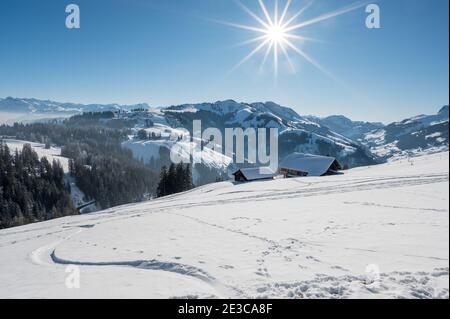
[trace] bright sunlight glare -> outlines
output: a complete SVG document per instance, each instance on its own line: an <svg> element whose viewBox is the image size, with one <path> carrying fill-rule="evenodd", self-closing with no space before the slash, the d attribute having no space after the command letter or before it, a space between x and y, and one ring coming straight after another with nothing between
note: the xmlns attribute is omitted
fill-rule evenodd
<svg viewBox="0 0 450 319"><path fill-rule="evenodd" d="M282 27L277 25L278 26L273 26L267 29L267 36L271 41L276 42L279 44L286 40L286 32Z"/></svg>
<svg viewBox="0 0 450 319"><path fill-rule="evenodd" d="M270 0L274 2L274 9L272 15L263 0L258 0L262 15L263 16L259 16L238 0L236 0L237 4L253 18L259 25L254 26L231 23L224 23L230 26L258 33L260 35L240 44L247 44L259 42L256 48L240 61L231 71L235 70L259 52L265 50L264 58L261 65L262 70L270 56L273 56L274 75L276 79L278 74L279 56L281 52L287 61L293 73L296 73L296 69L289 55L289 51L293 51L314 66L331 78L336 79L316 61L299 47L296 42L317 41L313 39L307 38L292 32L303 28L341 15L355 10L367 5L368 2L360 2L333 12L326 13L322 15L312 19L301 21L302 14L312 5L314 0L310 0L307 4L294 14L290 14L289 10L293 0L286 0L284 8L280 14L279 7L279 0Z"/></svg>

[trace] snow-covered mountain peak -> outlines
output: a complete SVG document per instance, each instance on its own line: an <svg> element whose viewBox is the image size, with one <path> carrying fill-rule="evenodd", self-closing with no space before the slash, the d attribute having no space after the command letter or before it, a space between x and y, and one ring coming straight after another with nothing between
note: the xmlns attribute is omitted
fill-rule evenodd
<svg viewBox="0 0 450 319"><path fill-rule="evenodd" d="M447 117L448 119L449 115L449 106L447 105L445 106L443 106L438 113L440 116Z"/></svg>

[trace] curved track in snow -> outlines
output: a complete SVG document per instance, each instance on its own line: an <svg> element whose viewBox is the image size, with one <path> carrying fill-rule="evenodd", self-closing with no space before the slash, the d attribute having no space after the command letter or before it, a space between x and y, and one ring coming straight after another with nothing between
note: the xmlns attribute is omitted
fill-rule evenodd
<svg viewBox="0 0 450 319"><path fill-rule="evenodd" d="M88 215L76 216L0 231L0 297L128 297L185 297L260 298L271 297L296 298L448 298L449 265L448 186L448 153L415 160L414 167L409 163L394 163L348 171L344 175L319 178L304 178L242 184L222 183L206 186L184 193L148 202L127 205ZM80 266L83 286L78 295L64 286L65 270L67 265ZM366 273L366 267L380 270L375 279Z"/></svg>

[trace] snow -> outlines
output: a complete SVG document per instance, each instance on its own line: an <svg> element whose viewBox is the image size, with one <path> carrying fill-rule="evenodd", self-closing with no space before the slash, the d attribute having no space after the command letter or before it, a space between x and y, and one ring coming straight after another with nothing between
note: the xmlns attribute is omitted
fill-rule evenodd
<svg viewBox="0 0 450 319"><path fill-rule="evenodd" d="M85 194L77 186L74 178L68 175L66 177L70 185L71 191L71 197L75 207L80 207L92 202L87 199ZM92 204L87 206L80 210L81 215L82 214L91 213L91 212L98 211L99 209L95 203Z"/></svg>
<svg viewBox="0 0 450 319"><path fill-rule="evenodd" d="M245 108L243 109L238 111L234 117L233 116L233 121L230 121L226 124L237 123L244 123L253 113L251 108Z"/></svg>
<svg viewBox="0 0 450 319"><path fill-rule="evenodd" d="M425 127L434 125L442 123L448 121L448 113L440 112L438 114L434 115L421 115L402 121L404 122L398 122L394 124L401 125L413 125L413 129L420 129Z"/></svg>
<svg viewBox="0 0 450 319"><path fill-rule="evenodd" d="M355 147L344 143L342 143L349 140L343 136L339 136L336 132L335 136L326 136L315 133L312 133L311 136L310 143L306 144L299 144L296 148L296 152L303 153L320 153L318 146L318 141L323 141L342 148L341 155L344 157L354 153L357 149ZM309 134L310 132L300 129L288 128L280 132L280 136L284 134Z"/></svg>
<svg viewBox="0 0 450 319"><path fill-rule="evenodd" d="M439 138L442 134L441 132L437 132L426 136L425 139Z"/></svg>
<svg viewBox="0 0 450 319"><path fill-rule="evenodd" d="M445 123L448 127L448 107L443 107L436 115L420 115L398 122L392 123L385 128L366 133L364 138L359 141L368 147L371 153L375 155L388 160L395 160L399 157L415 155L431 154L437 152L448 151L448 140L441 136L446 132ZM432 132L425 136L425 140L431 140L429 145L422 145L421 139L422 134ZM416 145L411 142L417 139ZM435 145L437 143L443 145Z"/></svg>
<svg viewBox="0 0 450 319"><path fill-rule="evenodd" d="M160 160L160 153L161 147L169 151L180 152L179 157L185 162L189 163L192 149L192 157L196 163L202 163L210 168L214 168L225 171L233 160L220 152L206 147L200 150L200 141L195 140L196 143L187 141L186 138L190 136L188 131L180 128L178 129L162 124L155 124L153 127L144 129L149 134L153 133L157 136L157 140L139 140L131 138L127 141L123 142L122 146L131 150L135 159L142 160L146 163L150 163L151 159ZM183 137L186 139L178 141L177 137Z"/></svg>
<svg viewBox="0 0 450 319"><path fill-rule="evenodd" d="M394 156L402 153L402 151L398 146L399 141L397 140L383 145L376 146L371 148L371 152L376 155L382 158L391 158L396 157Z"/></svg>
<svg viewBox="0 0 450 319"><path fill-rule="evenodd" d="M20 152L25 144L29 144L32 148L37 154L39 158L46 157L51 164L54 160L59 161L63 168L65 173L69 172L68 171L69 164L69 159L61 156L61 148L57 147L50 147L50 149L46 149L44 144L12 139L3 139L3 141L8 147L12 153L17 150Z"/></svg>
<svg viewBox="0 0 450 319"><path fill-rule="evenodd" d="M257 168L248 168L240 169L240 170L245 177L247 181L251 181L264 179L268 179L276 177L278 175L269 167L261 167Z"/></svg>
<svg viewBox="0 0 450 319"><path fill-rule="evenodd" d="M286 298L449 298L449 156L447 152L346 171L346 175L284 179L238 184L227 182L208 185L188 192L158 200L112 208L98 213L64 218L0 231L0 298L211 298L215 297ZM80 267L80 289L70 289L64 284L74 267Z"/></svg>
<svg viewBox="0 0 450 319"><path fill-rule="evenodd" d="M111 111L141 109L149 109L148 105L144 103L133 105L127 105L109 104L105 105L99 104L89 104L87 105L71 103L64 103L46 100L40 100L36 99L8 97L4 99L0 99L0 111L9 111L26 114L49 114L60 113L60 116L69 116L85 112L94 112Z"/></svg>
<svg viewBox="0 0 450 319"><path fill-rule="evenodd" d="M135 158L140 160L143 159L145 163L149 163L152 157L153 159L158 160L160 156L159 153L161 147L169 148L170 146L167 141L163 140L148 141L130 140L129 141L123 142L122 146L131 150Z"/></svg>
<svg viewBox="0 0 450 319"><path fill-rule="evenodd" d="M386 132L385 129L380 129L373 131L366 134L365 137L366 140L375 140L375 143L378 144L384 141L385 139Z"/></svg>
<svg viewBox="0 0 450 319"><path fill-rule="evenodd" d="M448 145L434 146L429 145L425 148L416 148L412 149L402 150L397 146L400 141L395 141L385 145L374 147L370 151L378 156L386 158L388 162L396 161L409 158L445 152L449 150ZM436 142L442 143L447 140L443 138L437 138Z"/></svg>
<svg viewBox="0 0 450 319"><path fill-rule="evenodd" d="M145 163L149 163L152 157L153 158L158 161L159 157L160 148L167 148L169 151L173 149L174 152L179 151L179 155L182 160L189 162L192 149L192 157L196 163L202 163L210 167L225 170L232 162L231 158L204 146L201 151L198 144L191 142L175 141L162 139L164 140L146 141L132 140L122 143L123 146L131 150L135 158L139 159L143 159ZM176 144L177 148L173 148Z"/></svg>
<svg viewBox="0 0 450 319"><path fill-rule="evenodd" d="M308 174L308 176L321 176L325 174L330 168L333 163L336 159L331 157L319 156L315 155L298 153L295 153L290 155L281 162L280 167L281 168L303 172Z"/></svg>

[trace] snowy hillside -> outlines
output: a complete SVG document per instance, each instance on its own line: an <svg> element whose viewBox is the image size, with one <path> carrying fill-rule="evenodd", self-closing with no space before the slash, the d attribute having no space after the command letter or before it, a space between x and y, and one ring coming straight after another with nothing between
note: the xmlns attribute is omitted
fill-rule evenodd
<svg viewBox="0 0 450 319"><path fill-rule="evenodd" d="M123 147L130 149L132 152L134 157L153 167L156 165L153 163L160 163L162 156L166 157L161 162L169 164L169 162L167 157L176 143L179 156L182 160L189 162L191 155L191 150L193 150L192 157L196 163L201 163L202 167L206 167L217 173L226 176L232 172L228 170L233 167L231 158L205 147L202 151L198 150L196 144L194 143L171 141L170 139L163 139L151 140L130 140L123 143ZM199 171L197 166L192 166L193 181L194 185L204 184L202 181L202 172ZM212 183L214 179L207 181Z"/></svg>
<svg viewBox="0 0 450 319"><path fill-rule="evenodd" d="M61 148L52 146L48 149L45 148L45 144L37 143L26 141L11 139L0 139L0 141L4 142L12 152L18 151L22 151L24 145L26 144L30 145L37 154L39 158L46 157L50 164L54 160L60 163L65 173L68 173L69 159L61 156Z"/></svg>
<svg viewBox="0 0 450 319"><path fill-rule="evenodd" d="M0 231L0 298L27 297L83 298L94 297L123 298L225 297L342 298L449 298L449 156L448 152L346 171L345 175L277 180L244 184L220 183L202 187L189 192L159 200L119 207L88 215L76 216ZM80 271L80 289L68 289L64 283L74 268L69 266L77 266Z"/></svg>
<svg viewBox="0 0 450 319"><path fill-rule="evenodd" d="M348 138L352 139L356 141L365 136L365 134L375 130L383 128L384 124L376 122L372 122L354 121L344 116L340 115L334 115L329 117L321 118L310 116L307 118L329 128L330 129Z"/></svg>
<svg viewBox="0 0 450 319"><path fill-rule="evenodd" d="M123 115L138 122L137 128L146 125L149 121L174 128L181 127L190 130L194 119L201 120L204 127L212 127L223 129L227 127L258 128L278 128L280 133L281 157L288 155L293 152L306 152L318 154L327 154L335 156L350 166L368 165L375 163L373 156L369 154L356 142L306 117L301 116L291 109L272 102L260 103L240 103L232 100L220 101L213 103L189 104L153 109L146 104L129 105L109 104L87 104L65 103L32 99L26 99L7 97L0 100L0 112L14 112L14 119L23 119L18 114L27 114L36 119L44 113L46 117L63 116L69 116L86 112L117 111L125 111ZM145 112L126 112L131 110L145 110ZM10 123L11 119L6 122Z"/></svg>
<svg viewBox="0 0 450 319"><path fill-rule="evenodd" d="M449 142L449 110L448 106L444 106L436 115L422 115L410 118L402 121L393 123L384 128L367 133L361 141L364 144L370 147L371 152L382 158L395 158L413 155L412 156L430 153L440 152L448 150Z"/></svg>
<svg viewBox="0 0 450 319"><path fill-rule="evenodd" d="M355 142L299 115L292 109L280 106L272 102L247 104L228 100L214 103L190 104L176 106L160 109L148 109L129 112L125 111L119 112L116 118L137 123L133 129L134 133L128 141L124 142L123 146L130 149L136 159L141 160L153 167L152 163L159 161L169 165L168 156L170 150L175 143L181 147L182 158L189 159L191 148L195 150L193 158L197 160L202 158L202 168L194 167L193 175L195 185L201 185L216 180L217 177L229 175L236 169L235 165L230 166L232 159L222 154L224 150L217 152L210 149L196 150L193 143L186 142L180 143L174 136L182 136L192 132L193 120L201 120L202 130L213 127L219 129L224 137L225 128L277 128L279 132L279 161L293 152L333 155L345 164L351 167L376 163L374 159L362 146ZM145 131L144 138L139 137L139 131ZM204 140L194 141L199 145L208 141ZM155 171L159 171L159 167L155 167Z"/></svg>
<svg viewBox="0 0 450 319"><path fill-rule="evenodd" d="M140 108L149 108L147 104L128 105L110 104L92 104L84 105L86 104L66 103L57 102L46 100L41 100L30 98L19 98L8 97L4 98L0 98L0 112L28 113L47 114L59 114L63 115L65 114L69 115L78 114L84 112L114 111L123 109L128 110Z"/></svg>
<svg viewBox="0 0 450 319"><path fill-rule="evenodd" d="M221 129L230 128L277 128L279 132L279 145L280 159L294 152L302 152L335 156L350 167L372 164L376 162L373 156L367 152L360 144L298 114L292 109L284 107L272 102L260 103L241 103L230 100L213 103L191 104L170 107L163 110L169 125L173 127L182 127L192 130L192 119L201 120L204 128L213 127Z"/></svg>
<svg viewBox="0 0 450 319"><path fill-rule="evenodd" d="M180 158L184 160L189 161L191 149L193 149L193 159L197 162L201 162L209 167L224 170L230 165L232 161L231 158L207 148L205 148L201 151L197 151L195 143L182 142L178 142L167 140L157 140L153 141L128 141L123 143L124 147L131 149L135 157L143 160L148 164L152 159L158 161L160 149L163 148L169 152L176 142L176 144L180 152L179 154Z"/></svg>
<svg viewBox="0 0 450 319"><path fill-rule="evenodd" d="M191 154L196 163L201 163L202 166L212 170L218 174L228 175L228 169L233 167L232 163L232 159L220 153L205 147L201 151L198 146L202 144L202 140L193 142L184 141L180 141L176 138L190 134L187 130L174 128L168 125L165 118L159 110L149 110L151 111L124 113L120 114L120 119L133 119L138 123L133 130L136 135L141 130L153 138L143 140L135 137L135 135L131 136L129 140L122 143L123 147L131 150L135 158L144 162L157 171L161 170L159 166L169 166L171 162L169 157L171 150L177 150L180 159L190 163ZM193 181L195 185L203 184L201 178L202 173L195 165L193 168ZM150 127L147 121L152 121ZM215 180L214 177L210 182ZM175 144L177 148L174 148Z"/></svg>
<svg viewBox="0 0 450 319"><path fill-rule="evenodd" d="M0 123L65 117L86 112L119 111L119 117L136 123L136 129L155 127L156 133L181 127L192 132L192 120L201 120L204 128L214 127L223 130L230 127L253 128L278 128L280 135L279 142L280 160L294 152L300 152L333 156L350 167L374 164L388 159L411 154L425 154L448 150L448 105L435 115L421 115L385 126L381 123L353 121L343 116L331 116L323 118L312 116L302 116L290 108L271 102L259 103L242 103L232 100L220 101L213 103L187 104L162 108L150 108L146 103L133 105L105 104L88 104L64 103L45 100L6 97L0 99ZM145 148L151 148L150 153L158 152L160 147L155 143L145 143ZM224 167L221 157L219 162L212 165L206 163L207 167ZM142 142L130 146L133 151L142 149ZM143 160L151 160L147 153ZM138 155L142 158L142 152L138 150Z"/></svg>

